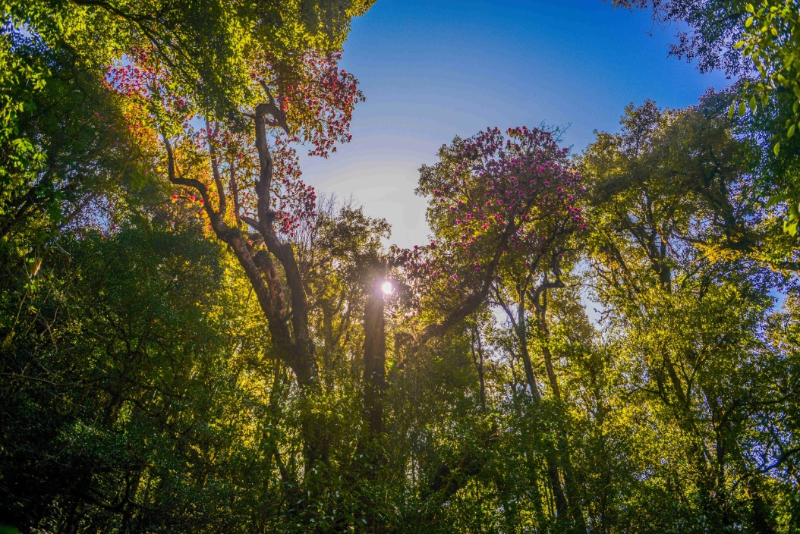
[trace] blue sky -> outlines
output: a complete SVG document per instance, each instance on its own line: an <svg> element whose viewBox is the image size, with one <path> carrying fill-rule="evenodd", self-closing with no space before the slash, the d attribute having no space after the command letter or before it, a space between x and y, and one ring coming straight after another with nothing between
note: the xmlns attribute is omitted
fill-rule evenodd
<svg viewBox="0 0 800 534"><path fill-rule="evenodd" d="M601 0L511 1L379 0L365 16L355 20L344 50L343 68L355 74L367 99L357 107L352 125L353 141L327 159L303 158L304 178L320 192L352 198L371 216L386 218L394 229L390 243L406 246L426 242L425 201L414 195L420 165L435 162L437 149L455 136L469 136L489 126L569 126L563 143L579 153L593 140L593 130L618 131L620 116L628 103L641 104L647 97L666 107L683 107L694 104L709 87L722 88L730 83L721 72L701 75L694 65L667 55L676 27L654 24L649 12L615 9Z"/></svg>

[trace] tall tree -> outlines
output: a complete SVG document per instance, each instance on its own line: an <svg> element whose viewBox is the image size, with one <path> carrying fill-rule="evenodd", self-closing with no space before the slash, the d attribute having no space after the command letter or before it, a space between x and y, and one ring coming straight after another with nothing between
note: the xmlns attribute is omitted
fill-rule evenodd
<svg viewBox="0 0 800 534"><path fill-rule="evenodd" d="M795 0L764 0L760 2L734 1L656 0L611 0L615 6L653 9L655 19L687 25L688 31L678 31L679 42L671 47L671 54L698 61L701 71L723 70L730 76L737 75L746 79L739 87L739 98L730 104L730 113L744 115L749 107L752 113L775 116L765 131L764 149L775 153L782 161L780 173L764 175L768 186L766 193L774 202L785 201L787 209L785 229L790 235L796 235L800 218L800 183L796 167L788 161L796 162L799 147L795 133L800 126L800 85L797 80L800 64L800 4ZM781 151L788 152L788 157L780 157Z"/></svg>

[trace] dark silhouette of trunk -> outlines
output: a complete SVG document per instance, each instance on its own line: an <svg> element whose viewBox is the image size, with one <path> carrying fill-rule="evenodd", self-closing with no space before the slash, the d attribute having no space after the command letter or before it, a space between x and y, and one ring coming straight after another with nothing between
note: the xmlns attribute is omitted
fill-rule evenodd
<svg viewBox="0 0 800 534"><path fill-rule="evenodd" d="M363 376L364 388L363 397L365 414L369 427L370 435L373 437L383 432L383 393L386 387L386 373L385 369L386 351L386 340L384 310L384 296L381 285L385 272L385 267L375 269L375 274L369 278L367 300L364 313L364 337L363 360L364 365Z"/></svg>
<svg viewBox="0 0 800 534"><path fill-rule="evenodd" d="M364 334L363 357L363 389L362 396L364 417L367 424L367 431L358 444L354 468L350 473L351 482L356 483L358 479L374 481L378 472L386 466L386 459L379 446L374 446L374 442L384 434L384 422L383 399L386 386L386 339L384 309L385 305L382 287L387 271L387 265L382 262L377 262L370 269L366 281L367 300L365 305L363 322ZM366 532L375 533L386 533L386 523L379 514L381 503L376 501L376 495L364 495L360 503L360 514L366 522Z"/></svg>

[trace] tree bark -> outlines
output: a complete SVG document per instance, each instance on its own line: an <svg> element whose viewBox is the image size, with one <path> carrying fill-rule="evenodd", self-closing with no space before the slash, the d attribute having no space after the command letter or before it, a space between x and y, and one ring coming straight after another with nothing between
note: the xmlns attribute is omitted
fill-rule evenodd
<svg viewBox="0 0 800 534"><path fill-rule="evenodd" d="M542 343L542 353L552 392L559 410L563 411L562 399L557 377L554 370L552 355L549 346L549 329L546 321L547 305L547 292L549 288L565 287L556 272L556 281L549 283L546 272L542 285L533 292L531 300L537 321L537 327ZM583 533L587 531L584 517L580 505L580 501L569 451L568 435L562 420L559 420L557 430L559 455L564 483L564 487L575 532ZM559 416L563 419L563 412Z"/></svg>
<svg viewBox="0 0 800 534"><path fill-rule="evenodd" d="M227 210L226 196L219 171L216 150L212 145L210 152L210 163L219 198L219 211L215 210L207 186L199 180L179 177L176 171L175 156L169 140L164 137L167 157L169 179L173 184L196 189L200 194L213 231L220 240L230 246L251 284L268 325L275 355L289 367L295 375L302 395L304 410L311 407L306 405L320 389L318 364L315 359L315 347L309 331L308 304L298 265L291 244L281 242L273 227L270 208L273 165L266 134L267 114L274 112L272 104L260 104L256 107L255 122L255 143L259 158L259 176L255 183L257 202L257 219L235 214L238 227L230 227L225 221ZM328 449L324 422L310 410L308 416L303 418L302 432L304 439L305 470L308 475L318 461L327 461ZM263 238L267 251L257 250L238 226L239 221L245 222ZM272 257L277 259L282 269L289 292L289 306L283 294L283 285Z"/></svg>
<svg viewBox="0 0 800 534"><path fill-rule="evenodd" d="M386 340L384 310L384 296L380 285L385 273L385 267L374 269L374 275L369 277L369 281L367 285L368 295L364 313L364 339L363 358L364 368L363 372L364 390L363 396L365 413L368 423L371 438L383 433L383 394L386 387L385 361L386 357Z"/></svg>

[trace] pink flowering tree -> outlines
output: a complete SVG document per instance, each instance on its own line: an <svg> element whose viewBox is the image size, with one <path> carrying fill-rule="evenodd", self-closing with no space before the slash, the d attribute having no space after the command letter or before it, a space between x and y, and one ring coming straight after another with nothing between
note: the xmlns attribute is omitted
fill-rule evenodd
<svg viewBox="0 0 800 534"><path fill-rule="evenodd" d="M485 303L491 292L509 273L529 269L553 254L564 236L586 226L577 202L583 190L580 179L569 162L567 149L560 148L550 132L522 127L508 130L505 134L496 128L484 131L468 139L456 138L452 144L442 147L438 164L422 167L418 193L429 198L427 217L433 231L433 239L428 245L417 247L401 256L409 281L423 299L425 309L431 312L430 323L424 331L423 339L438 335Z"/></svg>
<svg viewBox="0 0 800 534"><path fill-rule="evenodd" d="M562 262L571 249L572 236L587 227L580 206L584 190L564 148L559 147L553 132L522 127L508 130L504 135L499 129L489 129L465 140L456 138L453 143L440 149L440 162L422 168L418 193L429 198L427 217L433 231L433 239L428 245L400 254L405 273L417 297L417 321L426 325L418 339L418 344L440 335L484 306L497 305L505 311L517 339L517 357L522 361L532 402L539 406L543 393L534 372L528 344L529 331L526 322L528 315L535 315L549 381L554 397L558 397L558 387L547 342L545 315L548 290L564 286L561 277ZM579 531L585 531L569 455L559 426L558 445L546 457L548 477L559 517L571 517Z"/></svg>
<svg viewBox="0 0 800 534"><path fill-rule="evenodd" d="M316 194L302 179L296 151L305 148L312 155L327 157L340 142L350 141L349 127L355 103L363 99L354 77L338 67L341 54L310 51L279 56L264 54L253 61L245 98L235 113L228 111L223 115L202 107L202 100L173 81L170 70L151 50L130 55L128 61L108 70L107 85L130 101L130 127L140 135L142 143L161 147L162 168L173 189L171 195L175 217L188 215L202 219L204 230L229 246L246 274L271 332L273 353L291 369L304 396L319 388L319 373L315 355L315 346L309 326L309 307L292 240L300 226L312 224L315 214ZM304 431L306 469L326 455L320 425L308 417Z"/></svg>

